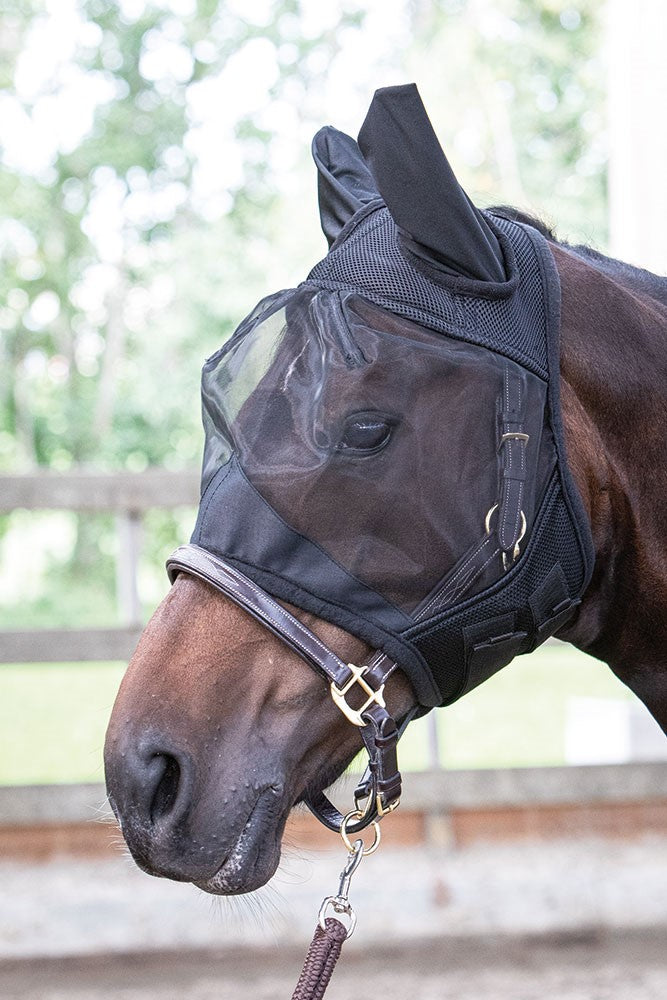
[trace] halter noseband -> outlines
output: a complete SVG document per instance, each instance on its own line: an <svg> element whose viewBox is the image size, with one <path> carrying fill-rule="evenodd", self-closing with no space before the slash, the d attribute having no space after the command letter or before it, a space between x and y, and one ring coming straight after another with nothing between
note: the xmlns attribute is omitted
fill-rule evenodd
<svg viewBox="0 0 667 1000"><path fill-rule="evenodd" d="M198 577L234 601L302 657L312 668L329 682L332 701L351 723L359 728L369 757L367 769L354 793L355 811L349 818L358 818L357 823L349 823L322 792L306 796L305 800L312 813L329 829L354 835L398 806L401 792L401 778L397 761L397 741L417 710L411 711L399 727L386 708L383 695L385 683L397 667L396 663L379 650L366 665L346 664L321 640L258 585L233 566L198 545L188 544L179 547L167 560L166 567L171 582L182 572ZM356 685L362 690L365 700L359 709L352 708L346 697Z"/></svg>

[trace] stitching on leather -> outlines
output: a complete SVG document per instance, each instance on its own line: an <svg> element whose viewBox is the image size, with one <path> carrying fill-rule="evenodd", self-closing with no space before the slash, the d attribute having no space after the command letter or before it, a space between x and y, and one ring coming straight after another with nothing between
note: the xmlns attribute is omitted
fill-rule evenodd
<svg viewBox="0 0 667 1000"><path fill-rule="evenodd" d="M311 632L289 613L274 601L266 592L262 592L252 581L233 568L221 563L211 555L207 554L204 558L209 560L213 565L221 568L232 576L237 584L237 592L241 593L237 583L241 578L252 591L270 604L278 613L278 619L273 618L260 608L258 610L278 627L280 627L280 619L287 620L320 648L325 655L325 661L320 664L324 667L326 661L331 657L345 669L346 665ZM302 648L311 655L306 646Z"/></svg>
<svg viewBox="0 0 667 1000"><path fill-rule="evenodd" d="M486 535L482 541L459 568L449 580L445 582L442 589L436 593L428 604L419 613L419 619L426 615L432 608L436 604L440 601L450 588L452 584L456 582L458 577L464 572L470 562L474 560L478 553L482 550L489 540L490 536Z"/></svg>
<svg viewBox="0 0 667 1000"><path fill-rule="evenodd" d="M501 552L501 548L496 548L492 554L472 576L471 578L461 582L460 586L451 594L450 600L452 601L457 599L465 589L473 583L484 571L487 567L497 556Z"/></svg>
<svg viewBox="0 0 667 1000"><path fill-rule="evenodd" d="M216 569L220 569L232 579L221 581L209 571L208 575L211 583L215 585L222 583L238 595L243 606L248 607L243 595L240 584L246 581L248 588L261 597L279 613L277 618L272 617L270 613L259 605L254 608L260 615L277 627L281 627L281 618L291 623L307 637L311 639L326 654L345 668L345 664L332 651L327 649L318 638L288 612L270 598L268 594L264 593L250 580L232 567L218 562L212 554L198 552L195 558L210 562ZM195 563L178 560L184 570L206 572L206 567L200 567ZM316 654L300 641L300 648L311 657L315 658ZM326 672L325 662L317 660Z"/></svg>
<svg viewBox="0 0 667 1000"><path fill-rule="evenodd" d="M503 577L492 584L481 594L475 595L458 607L455 613L457 616L464 613L470 606L473 600L481 601L494 598L500 590L508 586L508 577L511 583L516 579L524 578L526 568L525 557L527 552L532 550L537 541L534 532L530 544L522 556L521 560ZM550 516L554 505L557 501L560 482L558 472L554 471L545 491L540 509L538 521L536 526L537 536ZM411 642L415 639L428 638L441 627L443 618L453 616L450 608L438 614L429 624L428 628L424 628L424 622L415 623L411 628L404 631L402 635L405 639Z"/></svg>

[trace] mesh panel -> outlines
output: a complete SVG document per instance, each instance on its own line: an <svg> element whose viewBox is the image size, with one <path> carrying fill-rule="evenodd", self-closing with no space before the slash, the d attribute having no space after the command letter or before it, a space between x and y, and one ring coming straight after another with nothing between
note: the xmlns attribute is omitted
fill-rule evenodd
<svg viewBox="0 0 667 1000"><path fill-rule="evenodd" d="M570 595L580 595L584 580L584 569L571 518L565 502L559 481L556 477L549 490L530 544L512 577L506 578L472 601L465 602L460 609L430 621L426 629L414 628L405 633L413 642L432 668L445 703L453 701L463 692L465 683L465 653L463 629L480 621L510 612L516 612L516 630L535 633L528 606L528 599L556 563L561 563Z"/></svg>
<svg viewBox="0 0 667 1000"><path fill-rule="evenodd" d="M386 208L381 208L362 219L352 234L311 271L307 281L331 290L354 290L387 309L440 332L499 351L546 379L548 371L546 350L545 303L539 266L530 238L520 226L501 219L493 219L494 225L503 233L512 233L512 242L523 293L489 299L453 292L432 280L409 263L401 250L397 228Z"/></svg>

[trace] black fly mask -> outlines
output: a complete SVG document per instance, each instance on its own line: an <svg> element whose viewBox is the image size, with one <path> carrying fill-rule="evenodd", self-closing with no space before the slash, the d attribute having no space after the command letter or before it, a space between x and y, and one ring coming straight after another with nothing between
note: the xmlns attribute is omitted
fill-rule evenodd
<svg viewBox="0 0 667 1000"><path fill-rule="evenodd" d="M548 245L536 230L477 210L458 184L434 134L414 85L377 91L357 142L329 127L319 131L312 146L319 174L320 214L331 249L300 286L266 298L203 368L202 391L206 438L200 511L191 543L220 558L250 585L337 624L383 652L408 675L423 710L455 700L518 655L532 650L569 619L589 580L593 557L589 526L566 465L559 405L559 279ZM189 569L187 546L171 562L171 573Z"/></svg>

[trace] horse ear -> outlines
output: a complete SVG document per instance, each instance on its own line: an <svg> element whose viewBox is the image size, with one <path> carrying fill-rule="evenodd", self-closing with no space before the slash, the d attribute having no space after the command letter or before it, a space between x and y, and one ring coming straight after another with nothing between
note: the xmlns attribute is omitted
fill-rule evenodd
<svg viewBox="0 0 667 1000"><path fill-rule="evenodd" d="M502 250L496 236L481 212L474 206L459 184L440 146L415 84L377 90L359 134L359 146L391 215L414 252L442 270L483 281L505 281L505 273Z"/></svg>
<svg viewBox="0 0 667 1000"><path fill-rule="evenodd" d="M318 197L322 229L330 245L334 242L339 232L360 207L379 197L374 180L354 139L330 126L326 126L319 130L313 139L312 152L318 171Z"/></svg>

